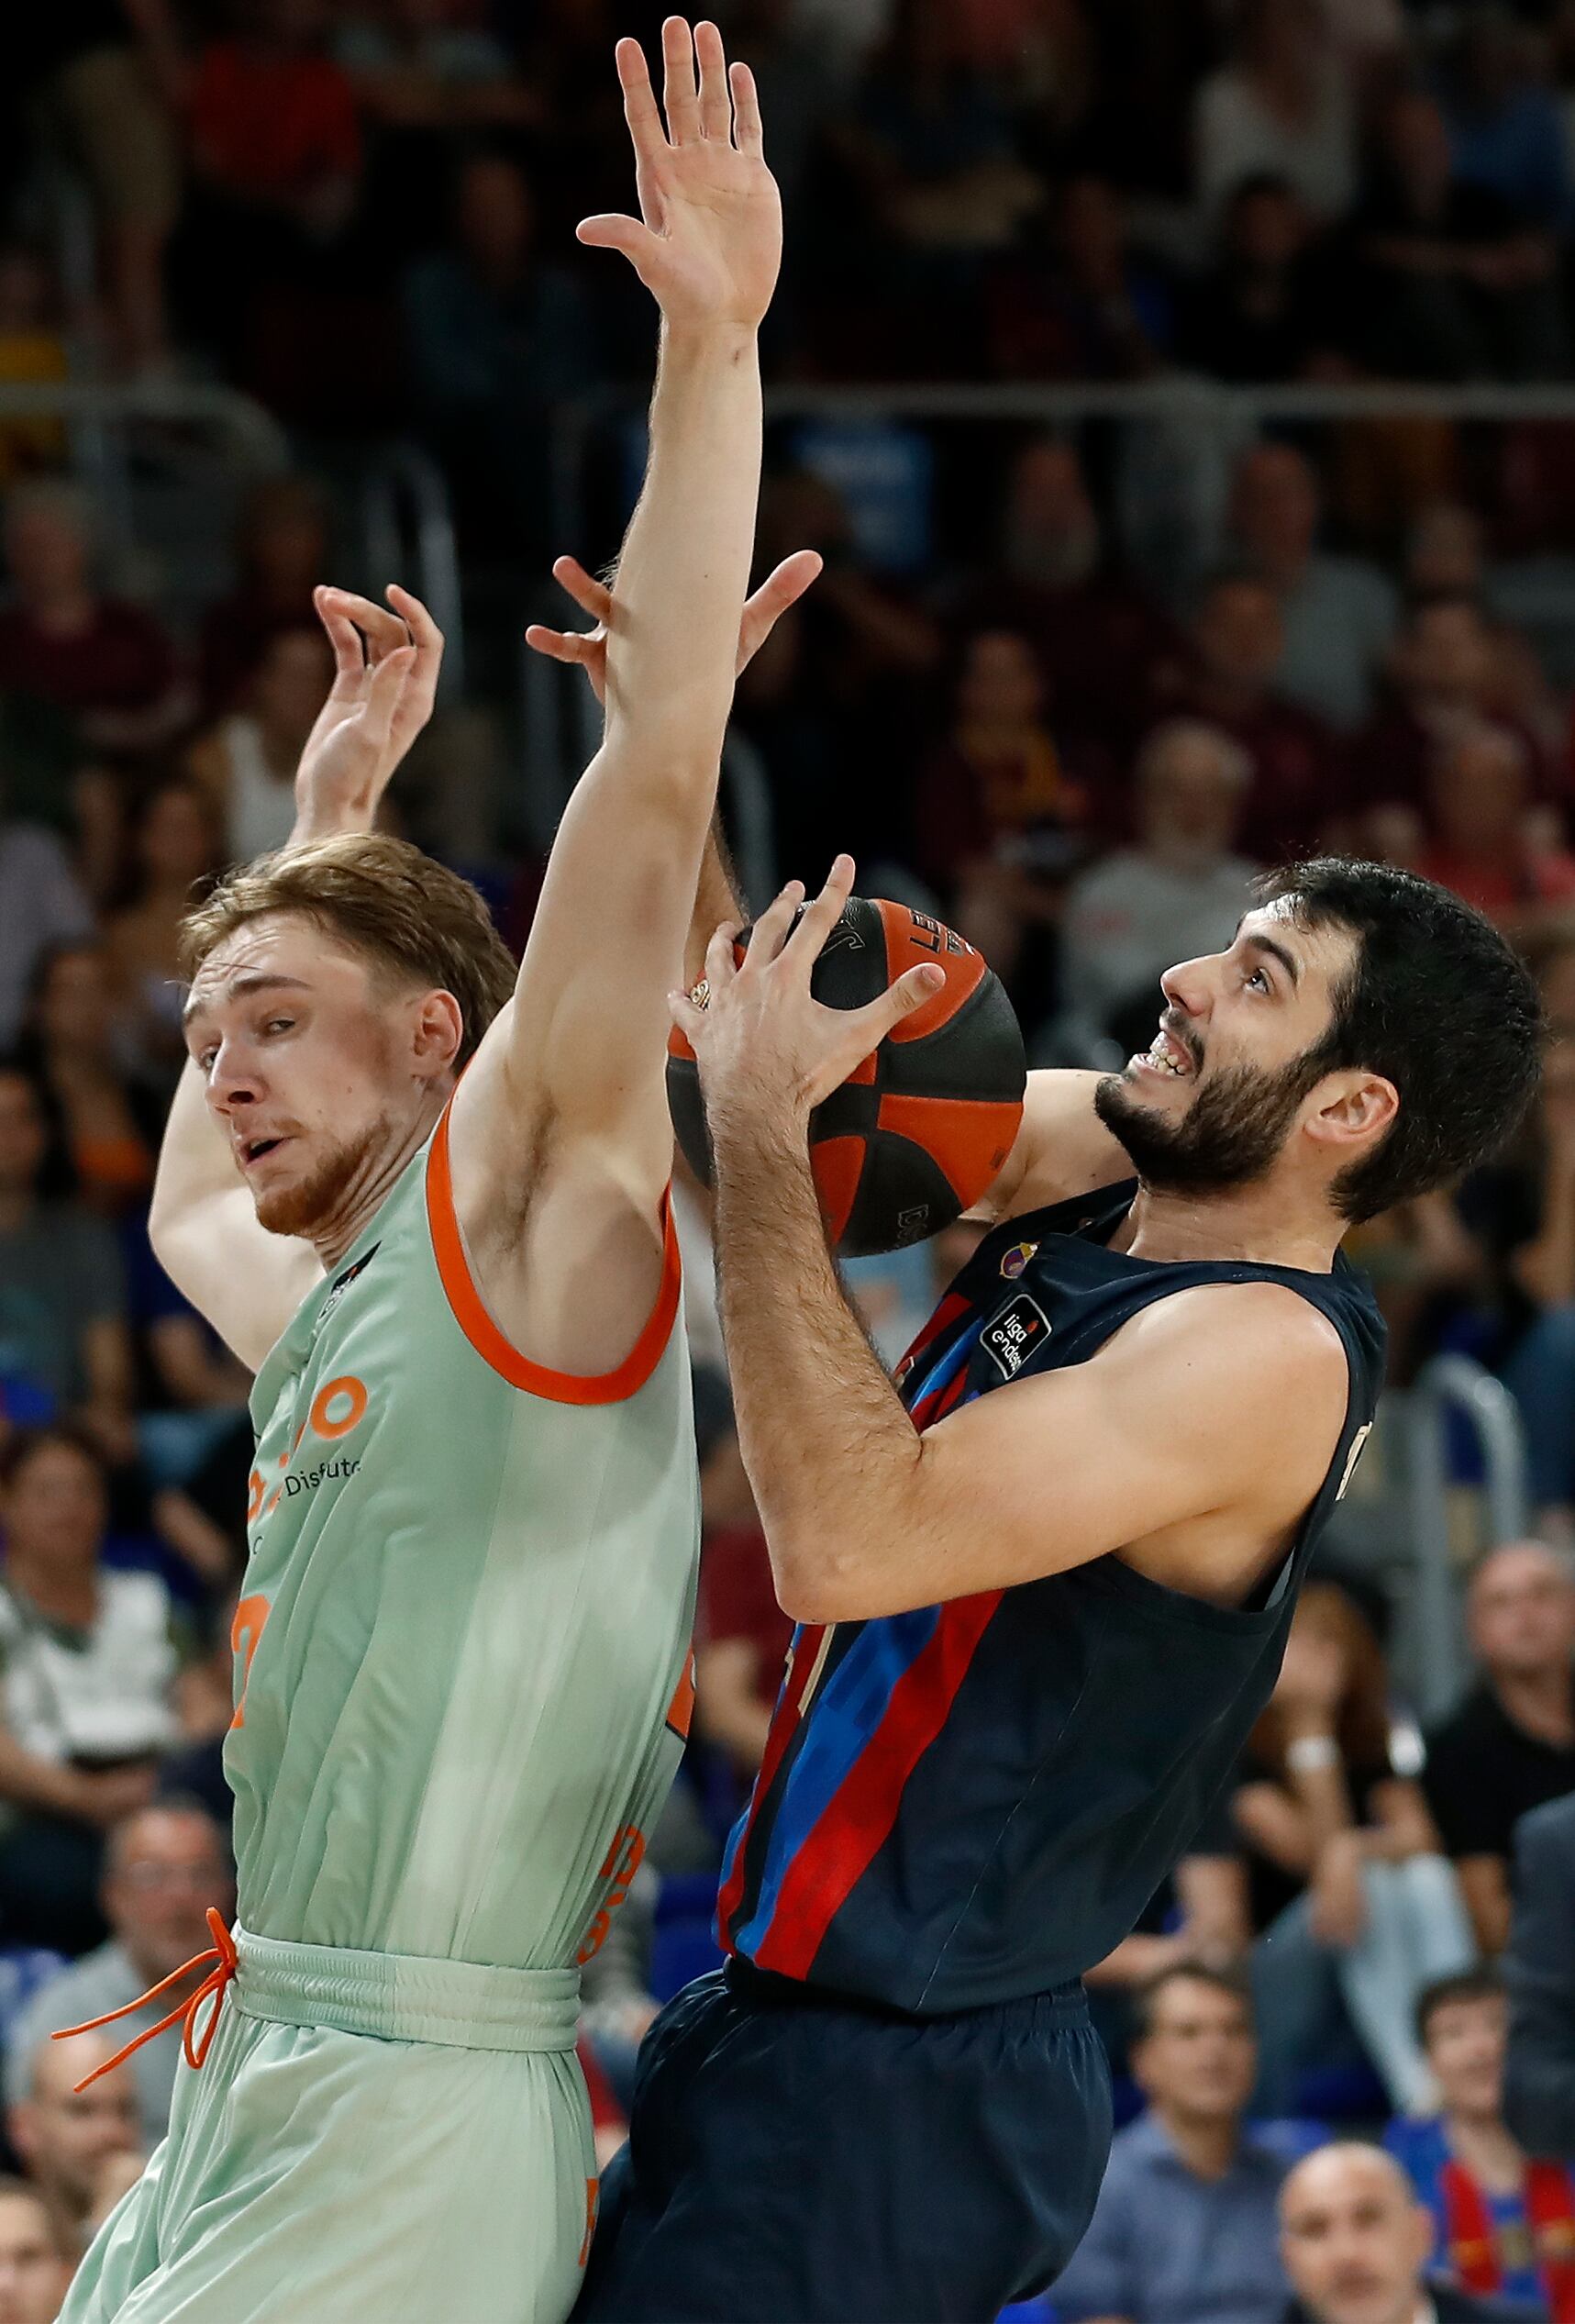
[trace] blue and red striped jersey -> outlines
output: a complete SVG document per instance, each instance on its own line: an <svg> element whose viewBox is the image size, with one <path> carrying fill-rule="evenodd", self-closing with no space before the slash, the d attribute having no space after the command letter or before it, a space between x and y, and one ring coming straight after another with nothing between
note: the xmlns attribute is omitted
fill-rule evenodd
<svg viewBox="0 0 1575 2324"><path fill-rule="evenodd" d="M1205 1819L1275 1685L1301 1576L1369 1433L1381 1381L1385 1331L1366 1280L1341 1257L1328 1274L1233 1262L1153 1262L1106 1248L1137 1191L1129 1184L1010 1220L984 1239L897 1373L903 1400L921 1430L977 1395L1000 1392L1020 1377L1087 1360L1143 1307L1199 1284L1283 1282L1325 1313L1340 1334L1350 1369L1347 1419L1325 1483L1280 1573L1256 1606L1225 1609L1155 1584L1114 1554L1030 1583L892 1617L796 1631L751 1803L730 1838L717 1908L720 1942L758 1967L916 2014L938 2014L1038 1993L1085 1973L1127 1934ZM1045 1445L1045 1494L1053 1499L1057 1465L1079 1450Z"/></svg>

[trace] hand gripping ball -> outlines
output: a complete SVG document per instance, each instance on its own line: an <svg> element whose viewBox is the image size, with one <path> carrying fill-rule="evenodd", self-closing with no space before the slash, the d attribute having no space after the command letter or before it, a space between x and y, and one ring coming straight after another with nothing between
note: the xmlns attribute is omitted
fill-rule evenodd
<svg viewBox="0 0 1575 2324"><path fill-rule="evenodd" d="M853 1009L870 1003L908 969L937 962L947 982L923 1006L902 1021L849 1078L811 1114L809 1127L813 1171L829 1237L840 1257L865 1255L901 1248L937 1233L982 1196L1004 1165L1020 1126L1026 1075L1022 1035L1004 989L976 950L934 917L894 902L850 897L815 963L810 990L826 1006ZM670 1107L680 1147L697 1176L710 1184L712 1159L693 1051L677 1029L670 1038L667 1076ZM737 942L740 959L751 934L746 928Z"/></svg>

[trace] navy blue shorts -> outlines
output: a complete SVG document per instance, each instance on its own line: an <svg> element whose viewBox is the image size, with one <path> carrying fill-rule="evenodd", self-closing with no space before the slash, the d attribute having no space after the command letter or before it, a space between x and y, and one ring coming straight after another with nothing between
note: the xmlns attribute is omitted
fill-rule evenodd
<svg viewBox="0 0 1575 2324"><path fill-rule="evenodd" d="M1111 2128L1108 2067L1080 1987L925 2020L848 2002L733 1963L679 1994L651 2029L639 2056L628 2146L609 2168L577 2324L992 2324L1001 2307L1045 2288L1069 2260L1090 2220L1104 2168Z"/></svg>

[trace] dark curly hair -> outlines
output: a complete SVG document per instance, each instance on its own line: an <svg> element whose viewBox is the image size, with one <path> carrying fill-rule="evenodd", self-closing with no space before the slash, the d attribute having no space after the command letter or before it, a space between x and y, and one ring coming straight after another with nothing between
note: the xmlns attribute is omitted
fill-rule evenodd
<svg viewBox="0 0 1575 2324"><path fill-rule="evenodd" d="M1300 927L1348 931L1358 941L1352 969L1334 995L1334 1021L1305 1060L1310 1085L1325 1072L1360 1067L1391 1081L1401 1100L1395 1121L1380 1143L1335 1180L1329 1195L1340 1216L1357 1224L1421 1194L1453 1184L1498 1151L1517 1129L1537 1088L1545 1025L1532 974L1500 932L1453 892L1392 865L1321 857L1267 874L1258 886L1259 902L1284 904Z"/></svg>

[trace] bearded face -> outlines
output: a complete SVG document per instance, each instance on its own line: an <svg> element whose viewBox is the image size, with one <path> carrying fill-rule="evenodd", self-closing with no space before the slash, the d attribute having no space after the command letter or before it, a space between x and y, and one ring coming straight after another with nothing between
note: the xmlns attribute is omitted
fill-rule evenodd
<svg viewBox="0 0 1575 2324"><path fill-rule="evenodd" d="M253 1188L255 1212L260 1224L272 1234L310 1239L328 1227L349 1208L357 1189L370 1176L378 1161L396 1140L393 1123L382 1115L352 1135L316 1152L298 1175L285 1168L271 1182L266 1173L266 1156L255 1166Z"/></svg>
<svg viewBox="0 0 1575 2324"><path fill-rule="evenodd" d="M1166 1019L1171 1040L1191 1051L1195 1085L1189 1103L1181 1112L1147 1103L1133 1080L1133 1069L1105 1076L1095 1088L1095 1106L1099 1118L1126 1151L1141 1181L1153 1190L1169 1193L1217 1194L1251 1184L1267 1174L1281 1151L1304 1099L1328 1067L1320 1048L1270 1069L1240 1062L1205 1073L1198 1044Z"/></svg>

